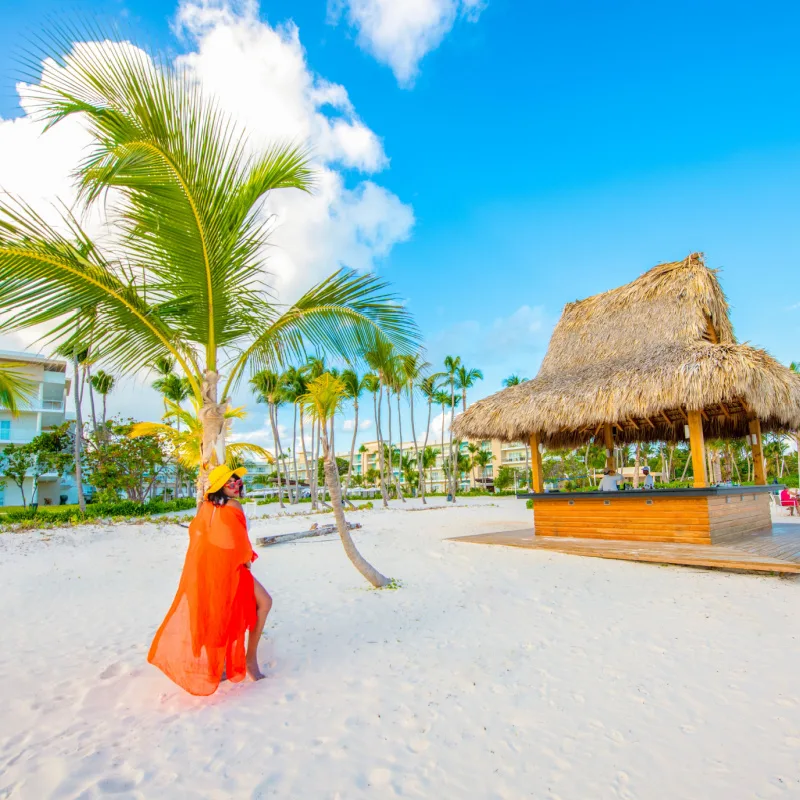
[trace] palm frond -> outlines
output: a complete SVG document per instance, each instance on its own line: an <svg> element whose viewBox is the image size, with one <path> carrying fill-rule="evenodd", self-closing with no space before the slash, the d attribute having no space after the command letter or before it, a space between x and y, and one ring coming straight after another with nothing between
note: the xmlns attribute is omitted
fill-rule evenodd
<svg viewBox="0 0 800 800"><path fill-rule="evenodd" d="M36 395L36 385L25 374L21 366L9 363L0 363L0 407L9 411L13 416L17 416L22 408L29 406Z"/></svg>
<svg viewBox="0 0 800 800"><path fill-rule="evenodd" d="M362 353L377 341L390 345L403 354L419 348L420 338L419 330L405 307L387 289L387 284L375 275L362 275L347 269L342 269L313 288L282 314L276 314L269 325L258 333L252 344L240 355L232 369L225 395L236 385L246 364L250 363L253 369L275 368L290 361L301 361L310 348L322 353L333 353L353 364L362 362Z"/></svg>

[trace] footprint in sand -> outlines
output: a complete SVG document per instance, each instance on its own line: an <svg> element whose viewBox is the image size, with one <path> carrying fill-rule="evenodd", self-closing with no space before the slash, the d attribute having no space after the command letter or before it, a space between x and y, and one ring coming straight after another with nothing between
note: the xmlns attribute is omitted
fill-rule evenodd
<svg viewBox="0 0 800 800"><path fill-rule="evenodd" d="M115 662L110 665L103 670L100 674L99 678L102 680L106 680L111 679L118 676L122 671L122 664L119 662Z"/></svg>

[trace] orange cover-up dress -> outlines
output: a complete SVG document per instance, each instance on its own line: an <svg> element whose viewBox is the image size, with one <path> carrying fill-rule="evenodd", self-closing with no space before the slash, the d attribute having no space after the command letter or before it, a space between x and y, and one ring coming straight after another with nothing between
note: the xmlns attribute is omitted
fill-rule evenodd
<svg viewBox="0 0 800 800"><path fill-rule="evenodd" d="M254 628L256 621L256 607L253 576L245 564L257 558L250 543L243 511L228 505L216 506L206 500L189 527L189 545L177 593L170 609L155 636L147 660L163 671L170 679L193 695L210 695L216 691L224 669L230 681L241 681L245 676L245 631Z"/></svg>

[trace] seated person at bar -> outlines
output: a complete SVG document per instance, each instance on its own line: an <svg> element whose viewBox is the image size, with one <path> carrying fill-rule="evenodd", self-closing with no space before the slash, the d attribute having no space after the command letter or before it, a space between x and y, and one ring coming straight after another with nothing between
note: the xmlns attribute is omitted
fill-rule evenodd
<svg viewBox="0 0 800 800"><path fill-rule="evenodd" d="M604 478L602 478L597 491L606 492L614 492L618 491L618 483L622 476L617 475L614 470L606 468L603 471Z"/></svg>
<svg viewBox="0 0 800 800"><path fill-rule="evenodd" d="M642 469L644 477L643 490L654 490L654 479L650 472L649 467L645 466Z"/></svg>
<svg viewBox="0 0 800 800"><path fill-rule="evenodd" d="M798 509L798 502L797 495L792 493L788 488L784 488L780 493L780 503L782 507L790 507L790 514L793 516L796 509Z"/></svg>

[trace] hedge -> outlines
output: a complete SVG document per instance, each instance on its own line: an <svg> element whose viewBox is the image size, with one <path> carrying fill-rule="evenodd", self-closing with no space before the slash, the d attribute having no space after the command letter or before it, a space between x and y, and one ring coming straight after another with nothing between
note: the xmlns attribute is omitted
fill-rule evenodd
<svg viewBox="0 0 800 800"><path fill-rule="evenodd" d="M133 501L122 501L115 503L96 503L87 505L84 514L74 507L64 508L56 506L41 507L35 510L0 512L0 524L9 524L36 520L45 523L76 523L96 519L112 517L139 517L170 512L187 510L196 508L195 498L181 498L170 501L150 501L146 503L137 503Z"/></svg>

